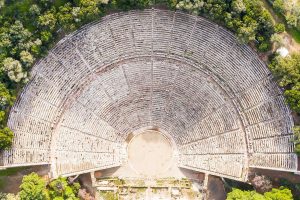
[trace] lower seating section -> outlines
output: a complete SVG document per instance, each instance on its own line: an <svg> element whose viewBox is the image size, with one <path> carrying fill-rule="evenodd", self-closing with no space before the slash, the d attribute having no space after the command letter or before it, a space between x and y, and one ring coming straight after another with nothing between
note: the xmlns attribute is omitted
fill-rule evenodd
<svg viewBox="0 0 300 200"><path fill-rule="evenodd" d="M188 155L182 156L180 162L182 166L182 167L186 167L197 171L198 170L215 174L222 176L228 177L240 180L243 180L245 174L242 173L246 171L244 168L245 156L240 154L232 155L228 154L228 155L224 154L226 155Z"/></svg>
<svg viewBox="0 0 300 200"><path fill-rule="evenodd" d="M120 165L120 162L117 157L116 159L114 154L110 153L79 152L67 151L58 151L56 154L55 164L56 169L56 173L60 174L64 174L66 175L76 173L81 173L86 170L88 171L91 170L96 170L108 168Z"/></svg>
<svg viewBox="0 0 300 200"><path fill-rule="evenodd" d="M252 154L249 164L250 167L260 168L264 168L276 170L276 169L280 170L289 171L296 168L297 166L297 158L296 154L290 153L270 153L266 154L262 153L254 153L256 154Z"/></svg>
<svg viewBox="0 0 300 200"><path fill-rule="evenodd" d="M234 35L218 25L202 18L180 12L152 9L115 13L86 26L64 38L50 51L48 56L37 62L32 71L32 78L25 87L11 110L8 124L15 134L12 149L4 152L0 164L11 166L50 163L54 175L68 175L96 169L102 169L120 165L123 145L129 135L139 129L149 127L159 128L169 134L176 144L179 151L179 166L239 180L245 181L249 166L276 170L295 171L297 167L297 159L294 153L292 126L293 122L290 111L278 87L264 64L250 47L238 43Z"/></svg>
<svg viewBox="0 0 300 200"><path fill-rule="evenodd" d="M2 155L4 159L3 164L8 167L13 166L36 165L46 164L49 163L50 156L49 154L49 150L37 149L15 148L11 149L3 152Z"/></svg>

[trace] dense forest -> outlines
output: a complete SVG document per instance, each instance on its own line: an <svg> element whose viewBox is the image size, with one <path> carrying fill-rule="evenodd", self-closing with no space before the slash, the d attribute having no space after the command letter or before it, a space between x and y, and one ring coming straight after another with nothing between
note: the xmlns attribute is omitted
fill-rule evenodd
<svg viewBox="0 0 300 200"><path fill-rule="evenodd" d="M272 20L272 16L259 0L159 0L155 1L147 0L36 0L0 0L0 93L1 97L0 106L0 149L4 149L9 148L12 142L13 133L6 125L10 109L14 102L18 94L22 88L30 78L29 72L34 63L40 58L46 55L48 50L61 38L66 34L75 30L81 26L87 23L97 19L109 12L116 11L134 9L141 9L153 6L155 4L162 5L171 9L180 9L190 13L203 16L212 20L234 32L241 43L250 43L256 47L257 51L264 52L270 51L273 45L281 46L282 42L277 35L285 31L285 24L277 24ZM284 94L291 109L297 113L300 113L300 54L294 54L285 58L275 55L272 56L270 67L280 85L284 90ZM276 0L271 2L275 10L285 16L289 16L287 20L290 26L299 27L299 12L293 8L288 7L280 0ZM295 143L300 143L300 139L296 138Z"/></svg>

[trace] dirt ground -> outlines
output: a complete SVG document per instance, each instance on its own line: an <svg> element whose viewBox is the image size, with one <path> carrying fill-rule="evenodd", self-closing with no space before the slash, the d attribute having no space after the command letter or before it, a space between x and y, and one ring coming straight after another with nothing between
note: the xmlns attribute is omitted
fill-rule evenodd
<svg viewBox="0 0 300 200"><path fill-rule="evenodd" d="M280 172L273 170L260 169L254 168L256 169L251 169L251 173L255 173L265 175L269 177L275 182L277 182L282 178L286 179L292 183L300 183L300 175L295 175L294 173L288 172Z"/></svg>
<svg viewBox="0 0 300 200"><path fill-rule="evenodd" d="M208 193L207 191L208 200L225 200L226 198L226 194L223 182L222 181L219 177L217 177L210 175L208 181Z"/></svg>
<svg viewBox="0 0 300 200"><path fill-rule="evenodd" d="M20 168L20 170L13 174L8 176L4 176L0 177L4 183L3 188L1 188L0 192L9 193L13 193L15 194L19 192L19 187L22 181L23 176L26 175L31 174L29 173L35 172L41 176L43 176L46 178L48 177L49 167L46 165L42 165L44 166L32 166L28 167Z"/></svg>

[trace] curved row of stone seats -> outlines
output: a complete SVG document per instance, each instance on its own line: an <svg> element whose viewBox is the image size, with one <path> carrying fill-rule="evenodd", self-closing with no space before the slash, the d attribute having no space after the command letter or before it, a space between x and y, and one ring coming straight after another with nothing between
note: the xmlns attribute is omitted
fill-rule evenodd
<svg viewBox="0 0 300 200"><path fill-rule="evenodd" d="M291 170L296 169L297 165L297 155L293 153L256 153L251 155L249 161L249 165L250 167L261 168L265 168L283 170Z"/></svg>
<svg viewBox="0 0 300 200"><path fill-rule="evenodd" d="M12 131L17 131L29 133L36 134L44 135L46 137L50 135L53 128L53 124L48 122L49 121L44 121L40 119L29 116L24 115L21 113L16 113L12 114L11 112L10 120L11 119L8 124L9 127L13 127Z"/></svg>
<svg viewBox="0 0 300 200"><path fill-rule="evenodd" d="M30 116L34 118L40 119L45 121L52 122L55 118L57 114L57 110L56 107L43 100L38 98L34 95L29 92L25 91L19 96L19 99L24 99L21 101L17 100L11 110L11 115L15 114L21 114L26 116Z"/></svg>
<svg viewBox="0 0 300 200"><path fill-rule="evenodd" d="M56 154L56 164L55 162L56 172L59 174L79 173L86 170L90 170L104 168L108 168L119 164L119 158L115 155L111 153L85 152L81 152L65 151L57 150L55 156Z"/></svg>
<svg viewBox="0 0 300 200"><path fill-rule="evenodd" d="M269 153L276 152L293 152L294 150L294 148L292 144L294 139L293 135L286 135L288 136L274 137L264 139L254 140L253 143L253 151L254 153L271 152Z"/></svg>
<svg viewBox="0 0 300 200"><path fill-rule="evenodd" d="M196 17L194 16L187 15L183 13L177 12L179 13L175 13L174 20L174 22L172 30L171 40L169 50L169 52L167 53L179 55L184 55L187 48L190 35L193 30L196 21Z"/></svg>
<svg viewBox="0 0 300 200"><path fill-rule="evenodd" d="M179 147L180 152L183 154L200 154L198 155L205 154L224 154L229 153L227 154L240 153L245 153L247 150L245 139L242 129L237 131L229 132L216 136L205 139L199 140L195 142Z"/></svg>
<svg viewBox="0 0 300 200"><path fill-rule="evenodd" d="M265 101L244 111L243 113L244 113L247 119L248 124L244 124L246 125L250 125L277 118L280 118L284 116L288 116L290 112L287 105L286 104L283 96L279 96L267 101Z"/></svg>
<svg viewBox="0 0 300 200"><path fill-rule="evenodd" d="M287 116L282 116L281 118L277 119L270 120L262 122L252 125L246 127L245 130L249 139L251 140L254 139L267 138L275 136L281 136L288 135L292 133L291 127L293 126L292 123L292 119L285 117Z"/></svg>
<svg viewBox="0 0 300 200"><path fill-rule="evenodd" d="M152 35L154 39L152 40L152 44L153 52L157 55L165 55L169 52L171 40L172 38L172 32L174 21L174 13L168 11L162 10L156 10L153 14L153 24Z"/></svg>
<svg viewBox="0 0 300 200"><path fill-rule="evenodd" d="M275 81L273 81L271 77L267 77L269 78L264 79L261 81L254 84L246 90L236 95L236 98L239 102L242 108L243 109L247 109L252 107L265 101L268 101L273 98L281 95L281 92L277 85Z"/></svg>
<svg viewBox="0 0 300 200"><path fill-rule="evenodd" d="M61 127L58 132L59 136L56 142L57 150L80 152L93 152L97 153L98 152L100 153L105 152L109 153L110 151L112 154L115 144L116 143L109 141L105 140L101 138L86 134L76 130L67 128L65 127Z"/></svg>
<svg viewBox="0 0 300 200"><path fill-rule="evenodd" d="M142 94L150 96L153 85L152 80L152 75L151 77L152 71L152 63L150 59L140 59L136 60L135 58L135 60L129 63L125 63L119 67L123 70L125 78L127 81L130 92L130 95L140 95Z"/></svg>
<svg viewBox="0 0 300 200"><path fill-rule="evenodd" d="M117 101L121 99L123 97L127 97L125 96L129 95L129 87L127 84L127 82L123 71L122 68L118 67L114 67L116 68L111 69L108 71L101 74L98 79L100 81L107 93L113 101Z"/></svg>
<svg viewBox="0 0 300 200"><path fill-rule="evenodd" d="M132 27L132 31L134 39L134 46L135 50L134 54L137 55L151 55L152 53L152 40L153 42L152 31L153 27L152 22L152 10L146 10L144 11L134 11L129 13L131 19Z"/></svg>
<svg viewBox="0 0 300 200"><path fill-rule="evenodd" d="M127 14L123 13L116 13L112 15L111 15L109 19L107 21L113 40L115 47L117 47L116 50L118 53L120 57L129 55L135 52L135 38L132 30L133 26L131 22L131 16Z"/></svg>
<svg viewBox="0 0 300 200"><path fill-rule="evenodd" d="M217 109L213 112L205 116L196 124L190 129L188 129L187 133L188 139L187 137L187 142L191 142L197 140L205 138L207 138L230 131L234 130L239 129L240 125L238 121L238 117L237 114L230 105L226 104L224 104ZM215 125L218 124L217 126Z"/></svg>
<svg viewBox="0 0 300 200"><path fill-rule="evenodd" d="M51 140L50 135L34 134L33 133L29 134L25 132L15 131L14 130L14 135L15 139L13 141L13 146L16 148L21 149L25 148L34 149L44 149L48 150L49 148L50 138Z"/></svg>
<svg viewBox="0 0 300 200"><path fill-rule="evenodd" d="M4 166L17 166L28 165L41 164L45 164L49 163L49 157L50 159L49 150L24 148L20 149L21 148L13 148L9 150L3 152L4 162L3 161Z"/></svg>
<svg viewBox="0 0 300 200"><path fill-rule="evenodd" d="M68 127L91 135L112 141L118 140L117 136L117 132L114 127L112 127L105 121L98 116L97 116L90 110L86 108L82 105L79 103L74 103L64 114L62 117L62 121L61 122L62 126Z"/></svg>
<svg viewBox="0 0 300 200"><path fill-rule="evenodd" d="M205 171L203 172L209 171L210 173L214 173L218 174L222 176L229 177L240 180L243 180L244 176L244 171L243 171L245 164L245 156L241 154L237 154L233 155L227 154L229 155L223 154L225 155L181 155L180 158L181 164L185 167L187 167L196 170Z"/></svg>

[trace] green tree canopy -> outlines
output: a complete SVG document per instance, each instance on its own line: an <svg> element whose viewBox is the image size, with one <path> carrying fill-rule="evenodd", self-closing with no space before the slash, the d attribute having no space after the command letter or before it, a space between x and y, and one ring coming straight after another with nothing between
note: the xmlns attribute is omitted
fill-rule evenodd
<svg viewBox="0 0 300 200"><path fill-rule="evenodd" d="M50 198L46 189L46 181L44 180L35 173L34 172L30 174L23 177L22 183L20 186L20 194L19 192L20 198L22 200L46 200Z"/></svg>
<svg viewBox="0 0 300 200"><path fill-rule="evenodd" d="M6 149L10 147L12 143L13 136L13 132L7 127L0 129L0 150Z"/></svg>
<svg viewBox="0 0 300 200"><path fill-rule="evenodd" d="M284 58L280 56L278 56L274 59L270 65L270 69L271 69L275 77L278 81L280 86L284 88L285 89L284 94L286 98L288 104L290 105L291 109L298 113L300 113L300 53L296 53L289 56L288 56Z"/></svg>
<svg viewBox="0 0 300 200"><path fill-rule="evenodd" d="M49 185L49 192L51 199L60 200L68 199L69 200L79 200L79 198L77 196L78 191L80 187L79 183L68 184L67 180L68 179L64 177L60 177L57 179L52 181Z"/></svg>
<svg viewBox="0 0 300 200"><path fill-rule="evenodd" d="M258 193L255 191L243 191L239 189L233 189L233 191L229 193L228 192L227 199L225 200L293 200L293 196L291 192L292 191L286 188L282 187L278 189L274 188L269 192L265 192L263 195Z"/></svg>

